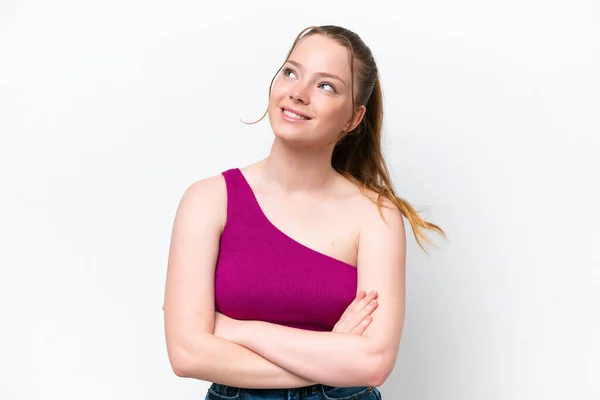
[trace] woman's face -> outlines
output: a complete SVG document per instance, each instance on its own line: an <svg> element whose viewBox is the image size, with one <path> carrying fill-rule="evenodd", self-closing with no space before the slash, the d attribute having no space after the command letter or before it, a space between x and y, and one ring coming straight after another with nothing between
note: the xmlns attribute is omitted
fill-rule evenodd
<svg viewBox="0 0 600 400"><path fill-rule="evenodd" d="M275 134L280 139L300 144L331 144L335 142L342 130L356 127L364 113L364 106L360 107L358 113L351 119L352 100L351 75L348 49L327 37L315 34L301 39L278 75L272 87L268 110L270 123ZM300 118L290 112L305 116Z"/></svg>

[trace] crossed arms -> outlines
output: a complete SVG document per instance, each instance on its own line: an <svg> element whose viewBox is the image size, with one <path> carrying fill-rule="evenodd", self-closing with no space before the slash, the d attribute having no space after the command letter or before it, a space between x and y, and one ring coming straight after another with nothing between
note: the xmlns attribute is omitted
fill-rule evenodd
<svg viewBox="0 0 600 400"><path fill-rule="evenodd" d="M360 235L358 254L358 290L378 290L378 308L372 312L373 319L361 335L339 332L316 332L287 327L261 321L236 321L214 311L214 270L218 256L219 240L225 216L215 211L223 208L222 180L217 176L193 183L184 194L178 207L172 233L165 290L164 314L167 349L172 368L178 376L198 379L246 388L288 388L320 383L333 386L381 385L393 370L402 333L405 309L405 234L402 216L394 206L382 209L385 221L380 216L376 207Z"/></svg>

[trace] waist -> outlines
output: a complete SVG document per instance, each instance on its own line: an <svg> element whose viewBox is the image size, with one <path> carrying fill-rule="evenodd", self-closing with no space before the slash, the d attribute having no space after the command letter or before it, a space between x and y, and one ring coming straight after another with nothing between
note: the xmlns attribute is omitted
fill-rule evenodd
<svg viewBox="0 0 600 400"><path fill-rule="evenodd" d="M288 399L290 394L304 395L301 398L307 397L308 395L320 393L323 385L319 384L295 388L243 388L234 386L230 386L216 383L212 383L209 390L219 395L234 399L240 397L244 393L260 397L261 394L267 395L271 398L277 398Z"/></svg>
<svg viewBox="0 0 600 400"><path fill-rule="evenodd" d="M261 389L253 388L243 388L215 383L212 383L209 389L209 393L213 395L210 399L214 398L232 400L242 399L247 400L261 399L280 400L287 400L291 398L296 398L308 400L337 399L349 399L380 400L381 396L377 388L372 386L337 387L320 384L294 388L265 388Z"/></svg>

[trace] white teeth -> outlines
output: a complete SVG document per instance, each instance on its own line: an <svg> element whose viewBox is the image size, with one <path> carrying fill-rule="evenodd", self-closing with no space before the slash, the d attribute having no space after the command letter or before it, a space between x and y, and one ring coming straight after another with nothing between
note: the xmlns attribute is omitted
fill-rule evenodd
<svg viewBox="0 0 600 400"><path fill-rule="evenodd" d="M307 120L308 118L298 115L292 112L285 109L284 108L283 113L290 117L297 119L300 119Z"/></svg>

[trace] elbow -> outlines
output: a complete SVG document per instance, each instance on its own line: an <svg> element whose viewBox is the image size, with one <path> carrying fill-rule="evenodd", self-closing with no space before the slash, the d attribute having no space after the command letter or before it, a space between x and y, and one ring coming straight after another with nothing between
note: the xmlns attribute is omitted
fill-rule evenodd
<svg viewBox="0 0 600 400"><path fill-rule="evenodd" d="M176 376L181 377L189 377L191 370L190 363L189 361L190 357L181 349L175 349L169 352L169 359L172 370Z"/></svg>
<svg viewBox="0 0 600 400"><path fill-rule="evenodd" d="M370 386L375 387L379 387L384 384L387 379L389 375L389 373L384 370L374 370L371 374L367 381L367 385Z"/></svg>
<svg viewBox="0 0 600 400"><path fill-rule="evenodd" d="M211 358L210 344L210 339L214 335L202 333L196 335L193 340L182 336L175 336L167 338L167 352L172 371L179 377L206 380L206 373L210 364L207 360Z"/></svg>
<svg viewBox="0 0 600 400"><path fill-rule="evenodd" d="M382 386L391 374L395 365L396 357L396 353L390 351L388 352L380 352L372 356L372 361L366 379L367 386L377 387Z"/></svg>
<svg viewBox="0 0 600 400"><path fill-rule="evenodd" d="M173 365L172 363L172 369L174 373L177 377L189 377L186 370L182 367L179 365Z"/></svg>
<svg viewBox="0 0 600 400"><path fill-rule="evenodd" d="M199 357L193 357L189 352L182 348L175 348L169 350L169 359L172 370L176 376L184 378L193 378L202 379L202 371L204 370L202 366L199 362Z"/></svg>
<svg viewBox="0 0 600 400"><path fill-rule="evenodd" d="M190 377L190 369L185 364L180 361L176 362L172 362L171 365L173 371L176 376L184 378Z"/></svg>

